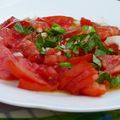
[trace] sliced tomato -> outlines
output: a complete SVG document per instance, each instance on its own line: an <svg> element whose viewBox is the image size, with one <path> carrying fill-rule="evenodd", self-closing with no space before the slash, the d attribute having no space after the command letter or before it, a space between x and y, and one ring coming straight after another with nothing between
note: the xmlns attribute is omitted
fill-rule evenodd
<svg viewBox="0 0 120 120"><path fill-rule="evenodd" d="M51 48L50 49L46 51L46 55L55 55L58 51L59 53L59 50Z"/></svg>
<svg viewBox="0 0 120 120"><path fill-rule="evenodd" d="M49 91L54 90L57 88L55 87L50 85L46 82L39 76L31 71L21 64L14 59L12 59L10 58L7 63L7 65L9 69L11 72L12 73L18 78L21 79L26 80L26 84L27 83L29 83L27 81L30 81L32 83L38 84L39 88L41 91L46 91L44 90ZM28 88L27 85L26 87Z"/></svg>
<svg viewBox="0 0 120 120"><path fill-rule="evenodd" d="M64 16L50 16L46 17L41 18L46 21L50 26L54 23L61 25L63 28L67 29L71 26L73 25L74 19L72 17Z"/></svg>
<svg viewBox="0 0 120 120"><path fill-rule="evenodd" d="M16 45L13 49L13 51L21 52L24 56L24 57L28 59L32 62L40 63L43 62L43 58L40 54L37 48L33 42L29 40L32 40L32 36L30 35L31 36L27 36Z"/></svg>
<svg viewBox="0 0 120 120"><path fill-rule="evenodd" d="M36 18L38 19L32 20L31 25L34 29L40 32L44 30L49 28L50 26L45 20L41 18Z"/></svg>
<svg viewBox="0 0 120 120"><path fill-rule="evenodd" d="M45 64L50 65L54 65L60 62L64 62L66 60L66 56L62 54L62 52L58 50L52 49L53 48L49 49L46 53L44 61Z"/></svg>
<svg viewBox="0 0 120 120"><path fill-rule="evenodd" d="M57 64L57 56L55 55L46 55L44 60L44 64L51 65L53 65Z"/></svg>
<svg viewBox="0 0 120 120"><path fill-rule="evenodd" d="M40 69L37 69L37 74L38 72L40 76L48 83L52 85L54 85L58 86L58 81L59 75L57 71L55 70L53 66L42 65L38 68Z"/></svg>
<svg viewBox="0 0 120 120"><path fill-rule="evenodd" d="M7 25L6 27L11 29L12 28L13 28L16 23L19 22L21 23L21 25L28 27L31 25L30 23L24 20L22 21L19 20L15 21Z"/></svg>
<svg viewBox="0 0 120 120"><path fill-rule="evenodd" d="M17 19L13 16L11 17L7 20L1 24L2 29L3 27L7 27L6 28L15 22L17 22L19 20Z"/></svg>
<svg viewBox="0 0 120 120"><path fill-rule="evenodd" d="M71 69L66 72L63 76L63 77L60 82L60 87L59 85L60 89L65 89L66 86L70 84L68 83L73 83L71 81L77 78L76 77L80 78L79 77L79 76L82 77L82 75L86 76L87 77L92 74L94 74L98 76L97 74L98 74L96 70L93 68L91 64L85 61L81 61L80 63L76 65ZM82 79L82 81L86 79L84 76ZM77 85L78 83L80 86L80 83L79 82L75 84ZM79 81L79 79L77 80ZM85 73L87 74L84 74Z"/></svg>
<svg viewBox="0 0 120 120"><path fill-rule="evenodd" d="M115 55L108 56L107 55L102 57L101 56L103 65L105 71L113 75L114 76L118 75L119 73L120 75L120 56L118 55L119 56Z"/></svg>
<svg viewBox="0 0 120 120"><path fill-rule="evenodd" d="M7 67L6 62L7 64L7 59L10 57L12 57L12 53L10 52L8 48L7 48L3 45L0 44L0 77L1 79L12 80L18 80L16 78L10 71Z"/></svg>
<svg viewBox="0 0 120 120"><path fill-rule="evenodd" d="M81 94L89 96L94 96L95 97L100 96L106 93L107 90L106 89L105 85L101 84L99 84L96 82L95 82L91 85L93 86L90 86L82 90Z"/></svg>
<svg viewBox="0 0 120 120"><path fill-rule="evenodd" d="M105 56L101 56L100 58L102 62L103 67L105 72L107 72L113 75L113 76L116 75L120 74L120 55L103 55Z"/></svg>
<svg viewBox="0 0 120 120"><path fill-rule="evenodd" d="M0 30L0 37L2 38L1 41L3 41L4 45L8 47L9 48L15 47L21 40L22 38L23 40L24 35L22 35L19 33L17 31L6 28L4 28Z"/></svg>
<svg viewBox="0 0 120 120"><path fill-rule="evenodd" d="M65 90L66 90L70 93L76 95L82 94L81 93L81 91L87 87L92 86L93 82L95 82L95 81L98 77L98 76L97 72L93 69L94 70L90 69L92 70L89 69L87 70L82 73L77 77L71 80L70 83L69 82L67 86L66 84Z"/></svg>
<svg viewBox="0 0 120 120"><path fill-rule="evenodd" d="M20 79L18 87L23 89L35 91L49 91L53 90L49 87L45 85L37 84L39 83L33 82L28 80Z"/></svg>
<svg viewBox="0 0 120 120"><path fill-rule="evenodd" d="M77 28L73 30L69 31L63 36L64 38L64 39L73 37L73 36L77 35L82 34L82 31L80 27L78 28Z"/></svg>
<svg viewBox="0 0 120 120"><path fill-rule="evenodd" d="M93 26L93 22L88 19L87 19L83 17L82 17L80 21L80 25L82 26L86 25L91 26Z"/></svg>
<svg viewBox="0 0 120 120"><path fill-rule="evenodd" d="M95 29L98 34L103 42L104 41L105 41L107 37L113 36L120 35L120 29L116 27L112 26L96 26Z"/></svg>
<svg viewBox="0 0 120 120"><path fill-rule="evenodd" d="M93 58L93 54L89 53L91 54L84 55L79 57L71 58L73 59L68 59L67 61L74 65L78 64L82 61L92 62Z"/></svg>
<svg viewBox="0 0 120 120"><path fill-rule="evenodd" d="M119 45L115 43L112 43L110 44L106 47L111 48L117 52L119 51Z"/></svg>

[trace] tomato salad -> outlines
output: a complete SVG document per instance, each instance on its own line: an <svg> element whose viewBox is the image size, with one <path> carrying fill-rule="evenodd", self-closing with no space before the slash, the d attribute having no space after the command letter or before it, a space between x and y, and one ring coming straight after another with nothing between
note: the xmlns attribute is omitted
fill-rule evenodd
<svg viewBox="0 0 120 120"><path fill-rule="evenodd" d="M24 89L35 91L63 91L75 95L100 96L106 93L109 89L118 88L120 87L120 53L119 44L110 41L110 38L116 36L120 36L120 30L118 27L110 26L104 26L82 17L79 21L71 17L65 16L56 16L38 17L33 19L27 18L23 20L20 20L12 16L12 17L7 20L0 25L0 78L6 80L18 80L18 87Z"/></svg>

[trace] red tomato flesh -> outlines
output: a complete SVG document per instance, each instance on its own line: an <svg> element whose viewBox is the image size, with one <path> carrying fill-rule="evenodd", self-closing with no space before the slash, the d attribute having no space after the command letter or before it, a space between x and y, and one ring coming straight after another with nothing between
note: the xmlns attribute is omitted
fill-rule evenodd
<svg viewBox="0 0 120 120"><path fill-rule="evenodd" d="M46 91L44 90L49 91L57 89L56 88L50 85L41 78L41 77L27 69L14 59L9 59L7 65L12 74L14 74L17 78L21 79L26 80L26 81L26 83L33 83L38 84L37 86L41 87L39 89L42 91ZM20 84L21 88L23 84L23 89L24 87L23 83L21 86ZM29 82L27 82L27 81L31 81Z"/></svg>

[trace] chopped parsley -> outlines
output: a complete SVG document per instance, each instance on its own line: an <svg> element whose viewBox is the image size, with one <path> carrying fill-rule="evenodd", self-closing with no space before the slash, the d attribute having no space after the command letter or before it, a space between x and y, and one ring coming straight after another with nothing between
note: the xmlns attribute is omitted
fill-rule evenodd
<svg viewBox="0 0 120 120"><path fill-rule="evenodd" d="M63 63L59 63L59 66L63 68L72 68L72 64L68 62L61 62Z"/></svg>
<svg viewBox="0 0 120 120"><path fill-rule="evenodd" d="M29 34L35 31L33 27L31 26L28 27L24 26L19 22L18 22L14 25L14 29L18 32L22 34Z"/></svg>
<svg viewBox="0 0 120 120"><path fill-rule="evenodd" d="M110 74L105 72L106 73L102 73L97 80L98 83L102 83L106 80L109 81L110 85L110 88L119 88L120 86L120 75L115 76L117 77L112 77Z"/></svg>

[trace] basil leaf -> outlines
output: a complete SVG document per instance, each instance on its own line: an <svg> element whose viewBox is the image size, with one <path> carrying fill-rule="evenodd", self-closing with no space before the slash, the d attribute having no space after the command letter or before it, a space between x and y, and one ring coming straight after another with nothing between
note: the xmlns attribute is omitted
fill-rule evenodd
<svg viewBox="0 0 120 120"><path fill-rule="evenodd" d="M67 68L72 68L72 64L68 62L63 62L59 64L60 67Z"/></svg>
<svg viewBox="0 0 120 120"><path fill-rule="evenodd" d="M92 32L96 32L95 28L92 26L82 26L82 30L89 33Z"/></svg>
<svg viewBox="0 0 120 120"><path fill-rule="evenodd" d="M14 29L20 33L25 34L29 34L33 32L34 32L34 28L32 26L28 27L24 26L19 22L18 22L14 25Z"/></svg>
<svg viewBox="0 0 120 120"><path fill-rule="evenodd" d="M51 28L52 29L47 30L48 33L56 35L60 34L64 34L65 33L65 29L63 28L59 25L55 23L54 23Z"/></svg>
<svg viewBox="0 0 120 120"><path fill-rule="evenodd" d="M120 87L120 75L118 75L118 76L113 78L110 83L111 83L110 86L112 88L116 88Z"/></svg>
<svg viewBox="0 0 120 120"><path fill-rule="evenodd" d="M100 60L94 55L93 56L93 63L97 64L100 68L102 65Z"/></svg>
<svg viewBox="0 0 120 120"><path fill-rule="evenodd" d="M105 72L101 74L97 80L98 83L102 83L106 80L111 81L111 79L112 79L110 74L106 72Z"/></svg>

